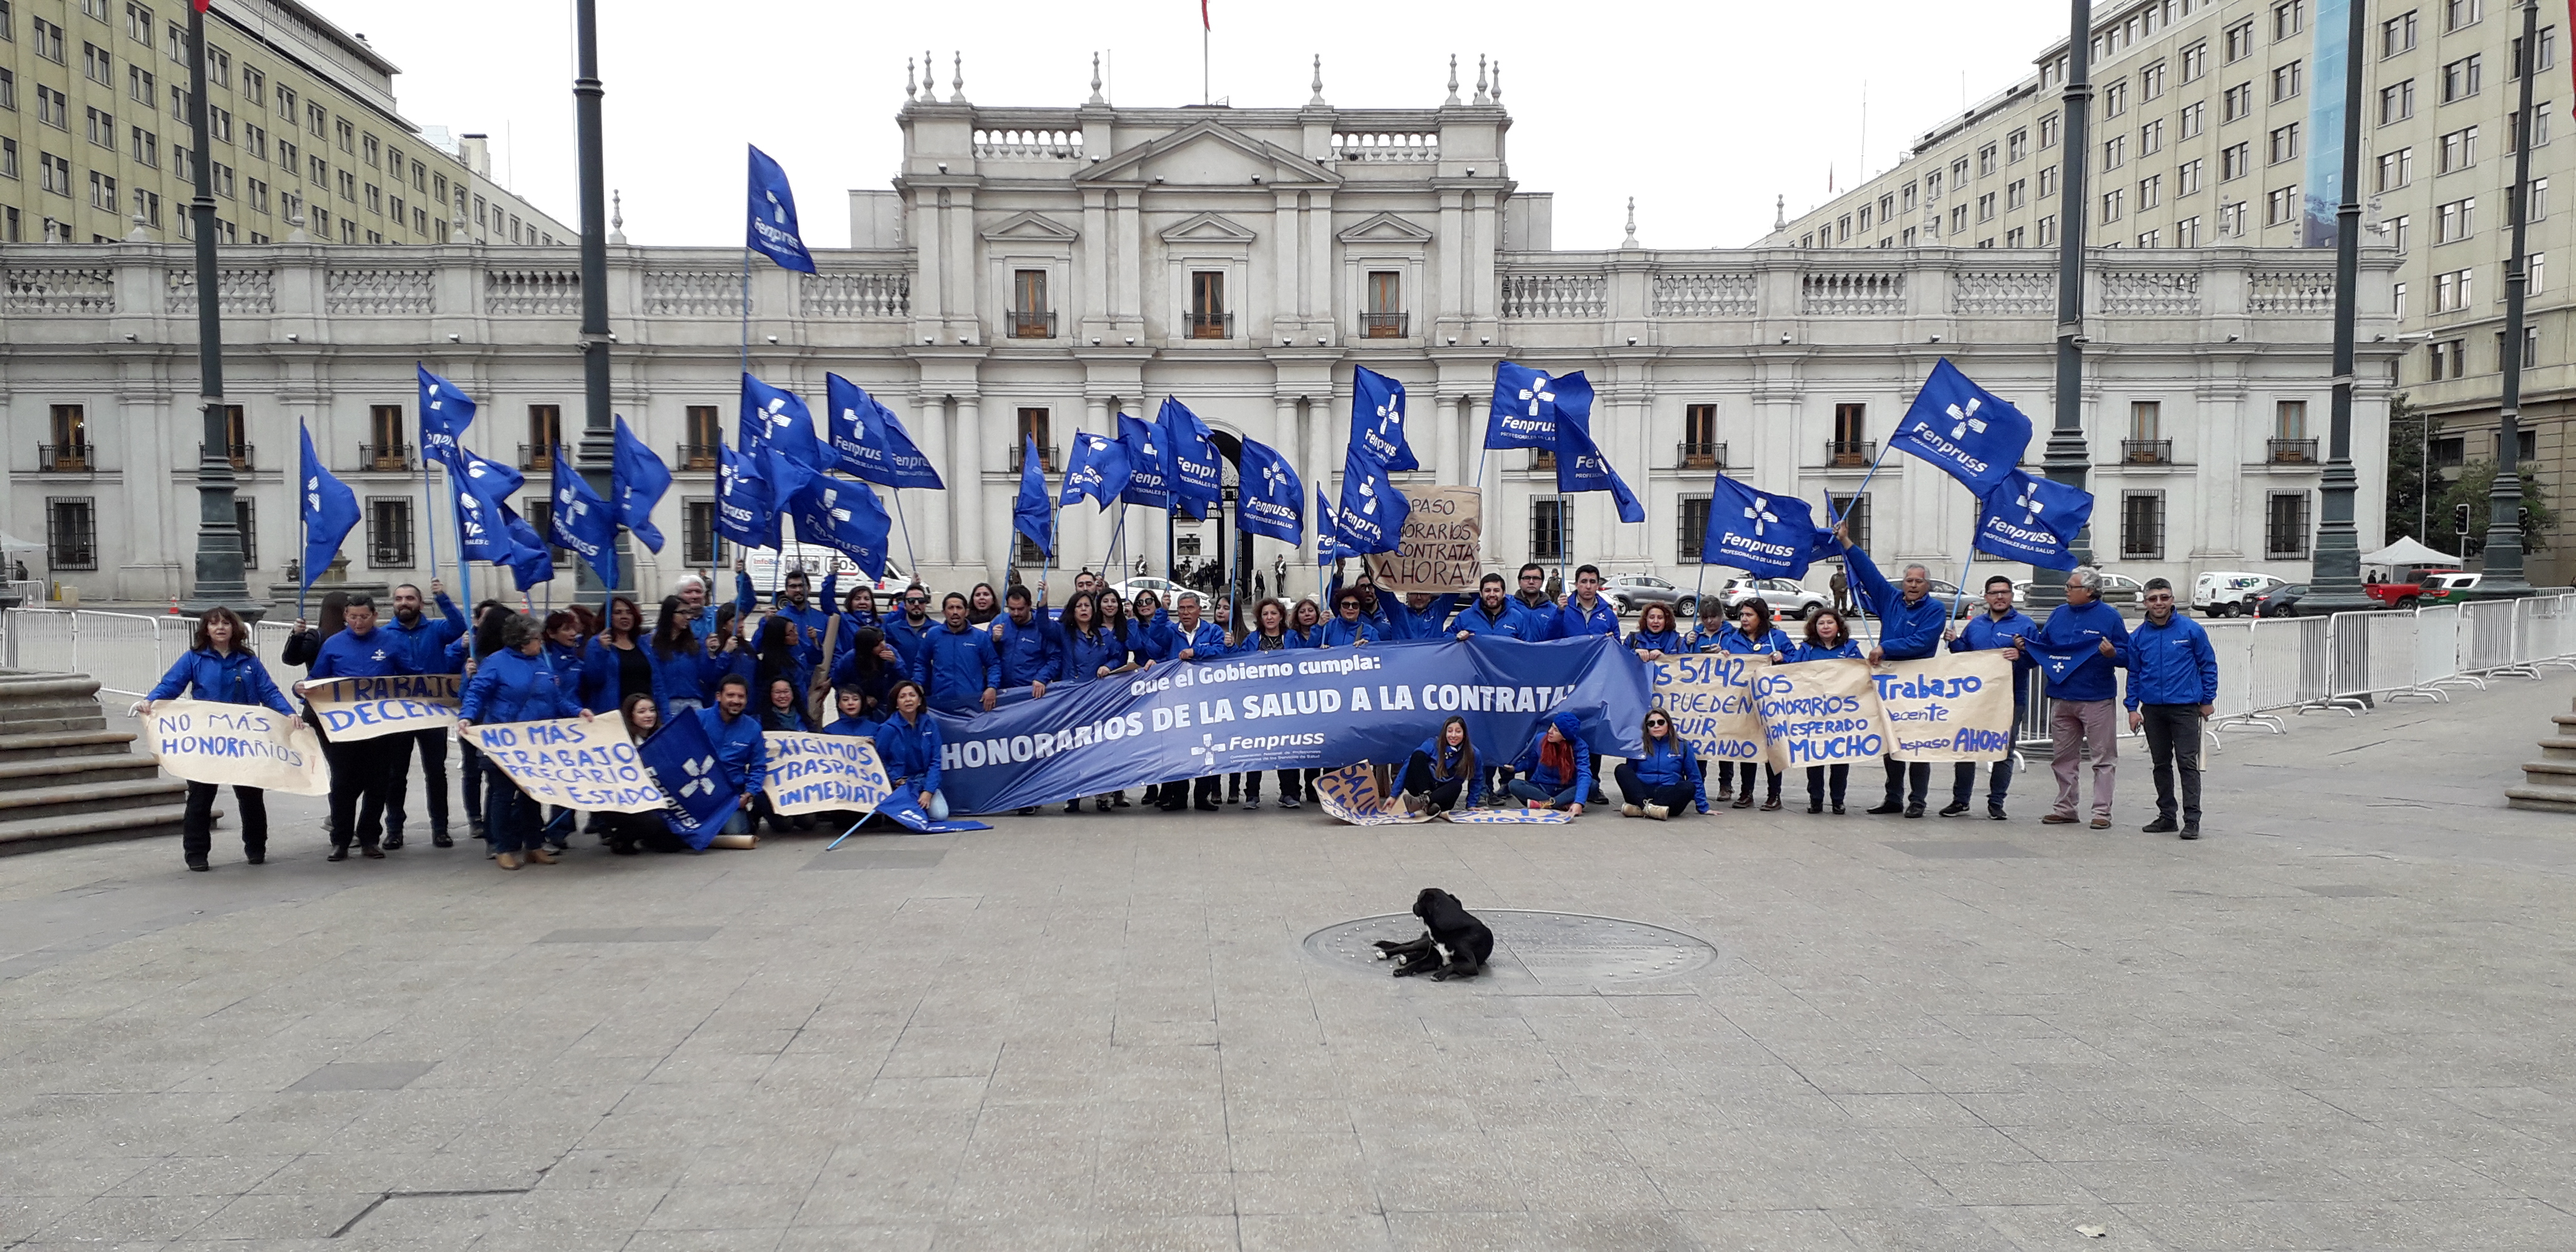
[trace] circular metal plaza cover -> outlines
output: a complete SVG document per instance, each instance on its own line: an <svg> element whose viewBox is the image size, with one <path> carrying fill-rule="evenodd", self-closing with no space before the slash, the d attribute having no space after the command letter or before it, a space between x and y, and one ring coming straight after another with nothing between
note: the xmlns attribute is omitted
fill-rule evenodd
<svg viewBox="0 0 2576 1252"><path fill-rule="evenodd" d="M1487 970L1469 983L1519 991L1568 991L1673 977L1703 968L1716 960L1713 946L1696 937L1648 923L1572 913L1516 910L1483 910L1474 912L1495 934L1496 946ZM1390 963L1376 959L1375 940L1410 941L1424 933L1422 921L1408 913L1384 915L1335 924L1307 936L1302 946L1311 955L1331 965L1383 977L1390 977Z"/></svg>

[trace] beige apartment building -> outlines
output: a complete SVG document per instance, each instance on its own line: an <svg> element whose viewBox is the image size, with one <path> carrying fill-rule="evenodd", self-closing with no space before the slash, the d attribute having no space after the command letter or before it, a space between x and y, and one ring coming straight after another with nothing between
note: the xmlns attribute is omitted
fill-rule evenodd
<svg viewBox="0 0 2576 1252"><path fill-rule="evenodd" d="M425 132L397 112L392 79L399 70L358 35L343 31L296 0L216 0L207 16L210 163L221 243L254 244L289 241L299 216L311 243L392 245L467 241L541 246L572 243L576 232L492 181L488 145L480 134L447 140L443 128ZM187 116L187 0L0 0L0 242L86 243L189 238L195 159Z"/></svg>
<svg viewBox="0 0 2576 1252"><path fill-rule="evenodd" d="M2090 74L2094 92L2088 149L2088 244L2139 249L2325 245L2310 219L2331 227L2335 205L2322 183L2340 110L2341 5L2319 29L2319 0L2147 0L2096 7ZM2351 0L2368 5L2361 71L2363 245L2399 254L2388 295L2405 348L2385 383L2432 418L2427 457L2437 475L2495 454L2514 145L2522 12L2513 0ZM2054 248L2069 209L2059 192L2067 45L2062 35L2035 59L2035 74L1922 134L1895 167L1777 228L1764 243L1807 248ZM2560 520L2529 566L2534 583L2566 583L2576 566L2576 512L2565 507L2576 482L2576 337L2571 337L2568 206L2551 202L2550 182L2566 174L2571 146L2550 142L2572 97L2561 46L2564 9L2541 5L2532 132L2531 293L2519 456L2535 463ZM2120 455L2100 475L2095 548L2113 560L2127 544L2147 545L2148 508L2130 506L2122 470L2172 457L2172 432L2196 420L2193 395L2126 398L2088 389L2087 428L2120 427ZM2265 455L2277 461L2320 455L2325 410L2284 402ZM2378 449L2353 449L2365 478L2387 463ZM2088 291L2088 315L2099 315L2111 293ZM2096 332L2088 357L2122 349ZM2214 360L2247 349L2222 342L2208 346Z"/></svg>

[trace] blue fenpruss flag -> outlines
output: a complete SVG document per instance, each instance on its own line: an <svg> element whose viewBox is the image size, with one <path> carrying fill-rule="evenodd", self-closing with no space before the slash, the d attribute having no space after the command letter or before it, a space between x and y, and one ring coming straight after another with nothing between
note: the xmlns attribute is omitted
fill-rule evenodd
<svg viewBox="0 0 2576 1252"><path fill-rule="evenodd" d="M1354 368L1350 445L1351 453L1367 456L1388 472L1405 472L1420 468L1405 435L1405 390L1401 382L1363 367Z"/></svg>
<svg viewBox="0 0 2576 1252"><path fill-rule="evenodd" d="M754 146L749 147L747 246L769 257L785 269L815 274L816 267L800 235L795 205L787 176L778 163Z"/></svg>
<svg viewBox="0 0 2576 1252"><path fill-rule="evenodd" d="M1169 451L1172 473L1172 488L1177 507L1195 519L1203 519L1208 509L1216 505L1221 497L1221 461L1207 424L1177 399L1166 396L1156 418Z"/></svg>
<svg viewBox="0 0 2576 1252"><path fill-rule="evenodd" d="M778 548L781 530L769 480L759 458L721 446L716 528L722 537L749 548Z"/></svg>
<svg viewBox="0 0 2576 1252"><path fill-rule="evenodd" d="M1387 476L1386 468L1366 453L1355 441L1347 453L1336 529L1343 546L1353 555L1397 550L1410 504Z"/></svg>
<svg viewBox="0 0 2576 1252"><path fill-rule="evenodd" d="M524 476L514 469L459 449L457 465L448 480L454 511L461 559L506 566L518 556L518 547L506 524L504 500L524 484Z"/></svg>
<svg viewBox="0 0 2576 1252"><path fill-rule="evenodd" d="M614 453L611 488L617 523L627 528L653 552L661 552L665 539L652 520L653 511L673 481L669 470L658 454L636 437L621 414L614 418Z"/></svg>
<svg viewBox="0 0 2576 1252"><path fill-rule="evenodd" d="M704 849L735 813L742 799L694 711L670 715L658 730L637 747L637 758L653 776L667 803L663 816L669 829L695 848Z"/></svg>
<svg viewBox="0 0 2576 1252"><path fill-rule="evenodd" d="M850 557L872 581L882 579L888 557L887 542L894 521L868 486L821 473L809 481L792 502L799 541L828 547Z"/></svg>
<svg viewBox="0 0 2576 1252"><path fill-rule="evenodd" d="M1979 387L1943 357L1936 364L1890 442L1890 448L1929 461L1964 484L1981 498L2003 482L2025 453L2032 431L2031 420L2010 404Z"/></svg>
<svg viewBox="0 0 2576 1252"><path fill-rule="evenodd" d="M1645 521L1645 513L1640 500L1610 465L1582 423L1565 419L1556 423L1555 471L1557 491L1561 494L1607 491L1613 496L1619 520L1624 523L1639 523Z"/></svg>
<svg viewBox="0 0 2576 1252"><path fill-rule="evenodd" d="M1171 491L1172 464L1168 442L1158 426L1122 413L1117 416L1120 442L1124 448L1130 471L1129 481L1119 497L1121 502L1168 510L1174 506Z"/></svg>
<svg viewBox="0 0 2576 1252"><path fill-rule="evenodd" d="M1799 497L1764 493L1719 473L1714 480L1700 562L1740 568L1757 577L1800 578L1807 572L1818 546L1811 505Z"/></svg>
<svg viewBox="0 0 2576 1252"><path fill-rule="evenodd" d="M453 384L416 363L419 397L421 449L425 460L445 466L453 473L461 463L459 440L474 420L478 405Z"/></svg>
<svg viewBox="0 0 2576 1252"><path fill-rule="evenodd" d="M1024 433L1023 468L1019 492L1014 501L1013 524L1017 533L1027 536L1044 556L1051 558L1053 554L1052 530L1053 516L1048 500L1042 464L1032 434Z"/></svg>
<svg viewBox="0 0 2576 1252"><path fill-rule="evenodd" d="M1974 548L2007 558L2026 561L2042 569L2062 569L2072 566L2068 548L2089 520L2096 501L2088 492L2014 469L1982 501Z"/></svg>
<svg viewBox="0 0 2576 1252"><path fill-rule="evenodd" d="M299 509L305 530L301 591L308 588L336 557L347 533L355 526L362 516L353 492L328 471L317 454L308 429L300 425Z"/></svg>
<svg viewBox="0 0 2576 1252"><path fill-rule="evenodd" d="M537 585L551 581L555 574L550 548L543 537L505 501L497 505L504 528L514 547L513 555L504 563L512 570L516 588L523 593Z"/></svg>
<svg viewBox="0 0 2576 1252"><path fill-rule="evenodd" d="M757 461L777 500L792 500L806 482L825 469L825 454L815 434L809 409L795 393L769 385L746 372L743 376L737 447Z"/></svg>
<svg viewBox="0 0 2576 1252"><path fill-rule="evenodd" d="M1103 511L1119 500L1127 485L1131 472L1126 446L1116 438L1096 432L1080 432L1076 436L1058 502L1068 506L1087 496L1095 500Z"/></svg>
<svg viewBox="0 0 2576 1252"><path fill-rule="evenodd" d="M1237 509L1238 528L1248 533L1265 536L1293 545L1303 543L1303 486L1292 466L1274 449L1248 438L1241 441L1240 471L1241 481Z"/></svg>
<svg viewBox="0 0 2576 1252"><path fill-rule="evenodd" d="M826 373L830 457L841 471L876 485L894 488L944 490L944 483L926 455L921 452L898 417L862 387L834 373Z"/></svg>
<svg viewBox="0 0 2576 1252"><path fill-rule="evenodd" d="M1555 450L1555 426L1560 418L1568 418L1587 427L1595 392L1581 371L1554 378L1542 371L1507 361L1497 362L1495 386L1489 406L1488 426L1483 446L1488 450L1515 449Z"/></svg>
<svg viewBox="0 0 2576 1252"><path fill-rule="evenodd" d="M551 469L551 505L548 515L549 540L553 546L569 550L597 573L607 588L618 586L618 564L615 545L617 522L613 510L571 466L564 444L555 446Z"/></svg>

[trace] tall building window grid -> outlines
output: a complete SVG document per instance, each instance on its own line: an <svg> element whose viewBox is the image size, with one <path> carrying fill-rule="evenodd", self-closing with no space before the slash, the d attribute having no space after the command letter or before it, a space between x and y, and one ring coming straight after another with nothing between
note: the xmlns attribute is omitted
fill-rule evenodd
<svg viewBox="0 0 2576 1252"><path fill-rule="evenodd" d="M2414 113L2415 89L2413 79L2408 79L2382 88L2379 94L2379 106L2378 125L2385 126L2411 119Z"/></svg>
<svg viewBox="0 0 2576 1252"><path fill-rule="evenodd" d="M2185 47L2180 53L2180 71L2177 80L2184 85L2206 76L2208 65L2208 47L2206 39Z"/></svg>
<svg viewBox="0 0 2576 1252"><path fill-rule="evenodd" d="M2547 146L2550 141L2550 127L2551 102L2536 103L2528 115L2508 117L2504 153L2514 153L2520 134L2527 128L2532 136L2532 142L2535 147Z"/></svg>
<svg viewBox="0 0 2576 1252"><path fill-rule="evenodd" d="M2383 223L2389 238L2390 245L2402 254L2407 250L2411 232L2411 215L2397 215Z"/></svg>
<svg viewBox="0 0 2576 1252"><path fill-rule="evenodd" d="M2192 216L2178 220L2175 225L2175 245L2179 248L2196 248L2202 245L2200 216Z"/></svg>
<svg viewBox="0 0 2576 1252"><path fill-rule="evenodd" d="M2438 174L2448 174L2473 167L2477 160L2476 146L2478 127L2470 126L2440 135Z"/></svg>
<svg viewBox="0 0 2576 1252"><path fill-rule="evenodd" d="M2444 33L2452 33L2476 23L2482 18L2483 0L2441 0L2444 23Z"/></svg>
<svg viewBox="0 0 2576 1252"><path fill-rule="evenodd" d="M2202 190L2203 178L2203 159L2195 158L2177 166L2175 195L2179 198L2193 195Z"/></svg>
<svg viewBox="0 0 2576 1252"><path fill-rule="evenodd" d="M2179 140L2188 140L2200 137L2205 131L2206 101L2196 101L2179 109L2177 131Z"/></svg>
<svg viewBox="0 0 2576 1252"><path fill-rule="evenodd" d="M2441 86L2441 103L2448 104L2476 96L2481 90L2481 56L2474 54L2448 63L2442 67Z"/></svg>
<svg viewBox="0 0 2576 1252"><path fill-rule="evenodd" d="M2299 97L2303 89L2303 61L2293 60L2274 68L2271 73L2271 102L2277 104Z"/></svg>
<svg viewBox="0 0 2576 1252"><path fill-rule="evenodd" d="M2222 125L2249 117L2252 112L2252 86L2249 81L2227 89L2222 94Z"/></svg>
<svg viewBox="0 0 2576 1252"><path fill-rule="evenodd" d="M2250 18L2225 29L2223 36L2223 62L2232 64L2251 55L2254 45L2254 22Z"/></svg>
<svg viewBox="0 0 2576 1252"><path fill-rule="evenodd" d="M2139 143L2139 156L2144 157L2153 156L2160 152L2164 144L2165 119L2156 119L2141 126L2138 131Z"/></svg>
<svg viewBox="0 0 2576 1252"><path fill-rule="evenodd" d="M2297 185L2272 189L2266 193L2266 226L2277 226L2296 222L2300 215L2300 202Z"/></svg>
<svg viewBox="0 0 2576 1252"><path fill-rule="evenodd" d="M2232 181L2246 175L2250 169L2250 140L2232 145L2221 150L2221 181Z"/></svg>
<svg viewBox="0 0 2576 1252"><path fill-rule="evenodd" d="M2432 313L2456 312L2467 309L2473 301L2473 271L2468 268L2435 274Z"/></svg>
<svg viewBox="0 0 2576 1252"><path fill-rule="evenodd" d="M2294 37L2305 29L2305 0L2281 0L2272 8L2271 38L2276 42Z"/></svg>
<svg viewBox="0 0 2576 1252"><path fill-rule="evenodd" d="M2382 21L2380 25L2380 55L2384 58L2393 57L2412 50L2417 46L2418 36L2417 12L2410 10L2402 15Z"/></svg>
<svg viewBox="0 0 2576 1252"><path fill-rule="evenodd" d="M2403 188L2411 183L2412 161L2412 151L2409 147L2381 153L2377 158L2377 180L2374 190L2382 192Z"/></svg>
<svg viewBox="0 0 2576 1252"><path fill-rule="evenodd" d="M2474 216L2476 201L2473 196L2437 205L2436 211L2436 232L2434 242L2437 246L2470 238L2474 233Z"/></svg>

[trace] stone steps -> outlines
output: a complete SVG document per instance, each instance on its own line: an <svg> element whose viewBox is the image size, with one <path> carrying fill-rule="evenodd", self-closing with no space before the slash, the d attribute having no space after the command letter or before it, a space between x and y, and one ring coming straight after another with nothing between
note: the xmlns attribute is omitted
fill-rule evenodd
<svg viewBox="0 0 2576 1252"><path fill-rule="evenodd" d="M2552 715L2559 733L2539 741L2543 759L2524 763L2523 767L2526 777L2524 785L2508 788L2506 792L2509 808L2576 814L2576 702L2571 702L2571 713Z"/></svg>
<svg viewBox="0 0 2576 1252"><path fill-rule="evenodd" d="M92 843L178 836L182 830L185 806L184 801L15 821L0 821L0 857ZM212 815L219 821L225 814L220 807Z"/></svg>
<svg viewBox="0 0 2576 1252"><path fill-rule="evenodd" d="M184 813L185 782L164 776L154 758L133 750L136 734L108 729L96 682L88 676L0 671L0 855L116 839L164 836L179 833Z"/></svg>
<svg viewBox="0 0 2576 1252"><path fill-rule="evenodd" d="M147 780L161 776L157 760L137 753L115 755L88 754L18 760L0 760L0 795L57 787L87 788L95 784Z"/></svg>

